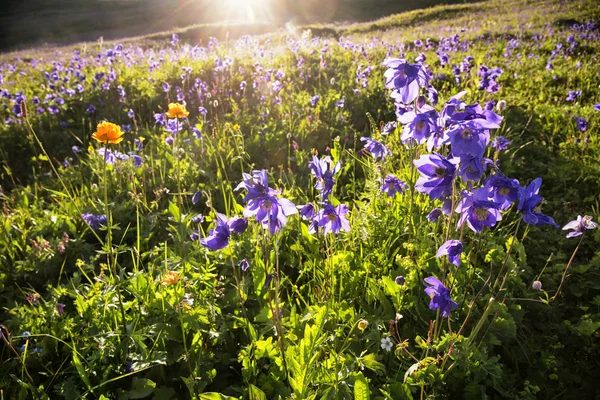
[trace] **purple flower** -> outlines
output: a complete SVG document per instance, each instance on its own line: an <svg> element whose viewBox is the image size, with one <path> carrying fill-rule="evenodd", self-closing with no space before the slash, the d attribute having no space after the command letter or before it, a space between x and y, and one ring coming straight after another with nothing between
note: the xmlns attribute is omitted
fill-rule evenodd
<svg viewBox="0 0 600 400"><path fill-rule="evenodd" d="M452 183L456 173L456 164L459 159L453 158L451 161L436 153L423 155L417 160L414 160L413 163L417 168L421 175L415 184L415 188L418 192L428 194L431 199L439 199L452 193Z"/></svg>
<svg viewBox="0 0 600 400"><path fill-rule="evenodd" d="M489 190L488 197L495 202L500 204L500 210L507 210L511 205L519 200L520 196L521 187L518 180L509 178L496 174L486 179L484 182L485 187Z"/></svg>
<svg viewBox="0 0 600 400"><path fill-rule="evenodd" d="M464 181L479 181L487 169L488 165L493 163L491 159L486 158L482 158L470 156L460 156L460 166L458 174Z"/></svg>
<svg viewBox="0 0 600 400"><path fill-rule="evenodd" d="M438 220L442 213L442 210L439 208L435 208L426 216L427 220L428 220L431 222L435 222Z"/></svg>
<svg viewBox="0 0 600 400"><path fill-rule="evenodd" d="M592 222L592 216L584 216L578 215L577 219L570 222L563 227L562 230L569 230L571 229L575 231L567 233L566 237L569 238L576 237L581 235L587 230L595 229L598 227L598 223Z"/></svg>
<svg viewBox="0 0 600 400"><path fill-rule="evenodd" d="M240 234L244 233L248 226L248 219L244 218L237 217L232 219L229 222L229 227L231 232L233 233Z"/></svg>
<svg viewBox="0 0 600 400"><path fill-rule="evenodd" d="M247 271L250 266L248 261L247 259L243 259L238 265L243 272Z"/></svg>
<svg viewBox="0 0 600 400"><path fill-rule="evenodd" d="M449 135L453 156L467 156L482 157L485 151L485 149L490 140L489 131L485 129L481 129L479 125L473 121L468 121L456 125L449 130L447 134Z"/></svg>
<svg viewBox="0 0 600 400"><path fill-rule="evenodd" d="M451 299L449 290L436 277L432 276L425 279L425 292L431 299L429 306L430 310L440 310L443 317L448 317L451 311L457 308L458 304Z"/></svg>
<svg viewBox="0 0 600 400"><path fill-rule="evenodd" d="M475 232L481 232L485 226L491 227L495 225L502 217L499 211L501 205L493 201L490 201L488 197L488 189L484 187L480 187L471 193L465 193L458 206L455 212L462 213L458 226L459 228L466 221L469 227Z"/></svg>
<svg viewBox="0 0 600 400"><path fill-rule="evenodd" d="M491 144L491 147L498 151L506 150L510 144L511 142L507 139L502 136L497 136Z"/></svg>
<svg viewBox="0 0 600 400"><path fill-rule="evenodd" d="M463 246L461 242L457 240L447 240L438 250L436 256L438 258L446 255L451 263L458 267L460 266L460 256L463 250Z"/></svg>
<svg viewBox="0 0 600 400"><path fill-rule="evenodd" d="M526 187L521 187L518 209L521 213L525 222L535 226L540 226L545 224L549 224L559 228L559 227L552 218L543 214L539 211L540 205L543 199L538 193L542 183L542 178L536 178Z"/></svg>
<svg viewBox="0 0 600 400"><path fill-rule="evenodd" d="M389 69L384 74L386 81L386 87L393 90L391 97L405 104L410 104L418 97L420 87L428 87L428 75L424 67L419 64L411 64L403 59L388 58L382 64Z"/></svg>
<svg viewBox="0 0 600 400"><path fill-rule="evenodd" d="M167 118L166 118L165 114L161 113L156 113L155 115L154 113L155 124L156 124L160 126L165 126L167 122Z"/></svg>
<svg viewBox="0 0 600 400"><path fill-rule="evenodd" d="M299 213L302 218L303 219L308 220L312 220L315 214L315 208L313 203L307 203L306 205L302 206L298 206L296 207L300 210Z"/></svg>
<svg viewBox="0 0 600 400"><path fill-rule="evenodd" d="M346 216L348 213L348 206L341 204L335 207L330 204L325 204L323 209L318 212L316 218L318 222L318 226L324 228L324 233L327 234L331 232L336 234L343 230L347 232L350 230L350 225Z"/></svg>
<svg viewBox="0 0 600 400"><path fill-rule="evenodd" d="M582 92L581 90L578 90L574 91L568 91L568 94L566 98L566 101L573 101L577 100L580 96Z"/></svg>
<svg viewBox="0 0 600 400"><path fill-rule="evenodd" d="M225 248L229 243L231 233L228 222L228 218L222 214L217 213L216 227L209 231L208 237L200 239L200 244L213 251L219 250Z"/></svg>
<svg viewBox="0 0 600 400"><path fill-rule="evenodd" d="M199 108L198 106L198 111L200 115L206 116L207 114L207 109L204 107L200 106Z"/></svg>
<svg viewBox="0 0 600 400"><path fill-rule="evenodd" d="M86 110L86 113L90 115L95 113L96 109L96 107L94 105L90 104Z"/></svg>
<svg viewBox="0 0 600 400"><path fill-rule="evenodd" d="M81 147L75 145L71 147L73 148L72 149L73 153L81 153L83 151Z"/></svg>
<svg viewBox="0 0 600 400"><path fill-rule="evenodd" d="M368 137L361 137L360 140L366 142L365 147L370 152L377 162L378 161L382 160L388 156L392 155L391 151L382 143Z"/></svg>
<svg viewBox="0 0 600 400"><path fill-rule="evenodd" d="M577 117L579 116L574 116L574 120L575 119L577 124L577 128L582 132L585 132L587 129L587 121L583 118Z"/></svg>
<svg viewBox="0 0 600 400"><path fill-rule="evenodd" d="M165 139L165 144L168 146L173 146L174 142L174 140L173 136L167 136Z"/></svg>
<svg viewBox="0 0 600 400"><path fill-rule="evenodd" d="M387 135L396 131L397 125L396 121L390 121L392 122L385 123L382 128L381 133L383 135Z"/></svg>
<svg viewBox="0 0 600 400"><path fill-rule="evenodd" d="M311 97L310 102L313 107L315 107L319 101L320 100L320 96L318 95L314 95L316 96Z"/></svg>
<svg viewBox="0 0 600 400"><path fill-rule="evenodd" d="M335 181L334 176L341 169L341 164L339 161L332 167L333 162L330 156L325 156L320 160L315 156L313 156L313 160L309 163L308 167L310 168L312 173L317 179L315 187L321 194L322 199L326 200L328 196L332 193Z"/></svg>
<svg viewBox="0 0 600 400"><path fill-rule="evenodd" d="M134 109L129 109L128 113L127 114L130 119L133 119L135 115L134 111L132 110Z"/></svg>
<svg viewBox="0 0 600 400"><path fill-rule="evenodd" d="M65 312L64 307L65 309L65 305L61 303L58 303L57 306L57 312L59 316L63 316Z"/></svg>
<svg viewBox="0 0 600 400"><path fill-rule="evenodd" d="M397 283L400 287L401 286L405 284L405 277L403 276L397 276L395 279L396 285Z"/></svg>
<svg viewBox="0 0 600 400"><path fill-rule="evenodd" d="M385 178L383 184L380 189L382 192L386 193L389 197L393 197L396 194L402 194L404 190L408 189L408 185L403 181L398 179L392 174L388 174Z"/></svg>
<svg viewBox="0 0 600 400"><path fill-rule="evenodd" d="M131 154L131 157L133 161L135 169L136 168L138 168L142 166L143 162L143 158L140 156L135 154Z"/></svg>
<svg viewBox="0 0 600 400"><path fill-rule="evenodd" d="M106 225L107 221L106 215L96 215L89 213L84 213L86 214L82 214L82 218L90 227L92 229L95 231L99 230L102 226Z"/></svg>
<svg viewBox="0 0 600 400"><path fill-rule="evenodd" d="M201 200L202 196L202 192L201 191L197 191L193 194L192 199L192 204L196 204Z"/></svg>
<svg viewBox="0 0 600 400"><path fill-rule="evenodd" d="M593 106L593 107L595 111L600 111L600 103L596 104Z"/></svg>
<svg viewBox="0 0 600 400"><path fill-rule="evenodd" d="M400 123L405 124L401 137L402 142L405 143L412 139L419 144L423 144L432 133L437 130L436 121L438 117L437 113L434 109L430 111L421 113L407 112L400 116L398 119Z"/></svg>
<svg viewBox="0 0 600 400"><path fill-rule="evenodd" d="M200 224L201 223L204 221L204 216L201 214L199 214L191 218L192 223L196 224Z"/></svg>

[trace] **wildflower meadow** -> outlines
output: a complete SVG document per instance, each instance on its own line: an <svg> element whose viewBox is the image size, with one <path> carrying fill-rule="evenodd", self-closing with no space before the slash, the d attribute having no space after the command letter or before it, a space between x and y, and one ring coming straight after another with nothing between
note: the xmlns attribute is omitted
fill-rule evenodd
<svg viewBox="0 0 600 400"><path fill-rule="evenodd" d="M196 40L186 29L161 36L22 51L0 55L0 399L597 399L600 370L600 92L600 10L595 1L509 0L432 7L358 24L296 26L263 35Z"/></svg>

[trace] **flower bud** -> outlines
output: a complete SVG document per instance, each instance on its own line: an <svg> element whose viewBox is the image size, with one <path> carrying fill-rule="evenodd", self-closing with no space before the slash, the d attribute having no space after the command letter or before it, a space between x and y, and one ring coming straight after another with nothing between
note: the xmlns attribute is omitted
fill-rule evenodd
<svg viewBox="0 0 600 400"><path fill-rule="evenodd" d="M541 291L542 289L542 283L539 281L537 280L532 283L532 289L537 291Z"/></svg>

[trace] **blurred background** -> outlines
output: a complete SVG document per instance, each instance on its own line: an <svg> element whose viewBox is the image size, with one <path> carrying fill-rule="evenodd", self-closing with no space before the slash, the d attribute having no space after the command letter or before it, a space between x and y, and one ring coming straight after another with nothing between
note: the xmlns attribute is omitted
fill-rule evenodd
<svg viewBox="0 0 600 400"><path fill-rule="evenodd" d="M242 34L240 26L259 25L261 30L247 28L249 33L271 30L289 23L300 25L329 22L354 22L370 20L394 13L442 4L463 3L468 0L182 0L30 0L12 1L4 0L0 12L0 51L8 51L46 44L69 44L84 41L96 41L101 37L108 40L144 35L200 24L230 22Z"/></svg>

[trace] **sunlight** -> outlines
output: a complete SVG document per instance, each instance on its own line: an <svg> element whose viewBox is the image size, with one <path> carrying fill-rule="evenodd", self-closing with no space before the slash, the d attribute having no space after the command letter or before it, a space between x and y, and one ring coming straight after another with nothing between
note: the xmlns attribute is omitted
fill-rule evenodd
<svg viewBox="0 0 600 400"><path fill-rule="evenodd" d="M223 4L225 18L229 20L234 20L254 23L259 21L264 22L269 14L269 0L217 0Z"/></svg>

